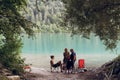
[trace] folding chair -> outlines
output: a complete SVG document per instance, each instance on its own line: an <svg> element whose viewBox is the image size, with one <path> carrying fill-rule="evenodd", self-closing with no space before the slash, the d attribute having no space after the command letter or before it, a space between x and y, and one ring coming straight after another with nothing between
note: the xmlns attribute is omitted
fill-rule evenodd
<svg viewBox="0 0 120 80"><path fill-rule="evenodd" d="M50 62L50 66L51 72L57 71L58 73L59 69L59 65L58 67L53 67L51 61Z"/></svg>
<svg viewBox="0 0 120 80"><path fill-rule="evenodd" d="M85 60L83 59L79 59L78 62L78 72L84 72L88 70L85 68Z"/></svg>

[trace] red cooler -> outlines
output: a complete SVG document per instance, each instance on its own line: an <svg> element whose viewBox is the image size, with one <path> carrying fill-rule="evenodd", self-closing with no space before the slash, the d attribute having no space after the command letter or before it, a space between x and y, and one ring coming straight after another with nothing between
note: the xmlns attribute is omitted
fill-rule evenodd
<svg viewBox="0 0 120 80"><path fill-rule="evenodd" d="M85 67L84 60L85 59L79 59L78 62L78 68L84 68Z"/></svg>

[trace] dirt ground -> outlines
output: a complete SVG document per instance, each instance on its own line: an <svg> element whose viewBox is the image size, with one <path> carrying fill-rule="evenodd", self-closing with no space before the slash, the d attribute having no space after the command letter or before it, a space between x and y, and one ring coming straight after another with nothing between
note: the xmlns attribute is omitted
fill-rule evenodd
<svg viewBox="0 0 120 80"><path fill-rule="evenodd" d="M94 70L89 70L85 72L78 72L72 73L58 72L57 72L43 71L45 70L41 71L43 70L37 70L37 72L35 71L36 72L32 71L31 73L27 73L26 75L26 79L29 80L97 80L96 74L95 74Z"/></svg>

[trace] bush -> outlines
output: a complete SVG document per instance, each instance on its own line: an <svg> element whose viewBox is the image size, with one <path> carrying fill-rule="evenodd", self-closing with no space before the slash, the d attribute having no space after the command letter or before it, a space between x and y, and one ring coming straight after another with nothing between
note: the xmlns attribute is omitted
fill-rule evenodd
<svg viewBox="0 0 120 80"><path fill-rule="evenodd" d="M18 74L22 73L23 71L23 66L21 65L24 65L24 60L20 57L20 53L19 55L22 46L21 39L20 38L16 36L16 37L10 39L6 39L4 43L5 43L1 49L0 47L0 63L2 63L2 65L3 65L8 69L12 71L13 73Z"/></svg>

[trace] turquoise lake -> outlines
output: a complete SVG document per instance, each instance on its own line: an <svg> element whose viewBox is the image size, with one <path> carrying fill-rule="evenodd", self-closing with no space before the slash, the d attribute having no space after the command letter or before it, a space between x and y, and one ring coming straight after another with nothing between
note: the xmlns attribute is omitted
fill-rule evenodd
<svg viewBox="0 0 120 80"><path fill-rule="evenodd" d="M53 54L51 53L58 54L63 53L64 48L68 48L69 49L73 48L77 54L97 54L112 53L110 50L106 50L104 45L103 44L100 40L99 37L96 37L93 35L90 36L90 39L87 39L82 37L78 35L73 35L75 36L71 37L71 34L63 33L57 33L59 34L55 33L57 34L53 33L37 33L35 37L33 38L29 38L26 36L23 37L23 42L24 44L22 49L22 53L29 54L29 53L34 54ZM120 51L120 50L117 50L118 54Z"/></svg>
<svg viewBox="0 0 120 80"><path fill-rule="evenodd" d="M86 65L90 66L93 65L95 65L94 66L99 64L99 66L104 63L114 58L119 54L116 54L116 50L113 52L109 50L106 50L104 45L103 44L100 40L99 37L96 37L92 34L89 39L84 38L79 35L75 35L72 37L71 38L71 34L65 33L36 33L36 34L35 38L29 38L26 36L25 35L22 39L23 45L24 43L22 50L22 56L26 58L26 62L31 64L31 63L35 66L41 67L45 67L48 66L48 65L50 58L49 56L51 55L55 55L55 58L58 60L62 60L63 58L63 56L64 48L68 48L69 51L72 47L73 48L77 55L77 59L78 59L82 58L86 60ZM120 44L118 44L117 51L117 53L120 53Z"/></svg>

